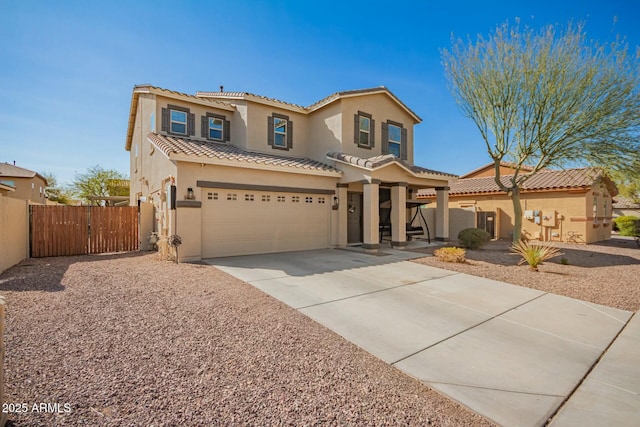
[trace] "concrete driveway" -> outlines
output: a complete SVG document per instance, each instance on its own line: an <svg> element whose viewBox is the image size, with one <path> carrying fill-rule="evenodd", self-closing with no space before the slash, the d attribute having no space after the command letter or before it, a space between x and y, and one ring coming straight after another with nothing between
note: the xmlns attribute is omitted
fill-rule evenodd
<svg viewBox="0 0 640 427"><path fill-rule="evenodd" d="M633 384L607 384L610 368L595 368L592 373L605 372L605 379L584 379L633 315L629 312L504 283L408 262L421 254L392 250L376 256L350 250L335 249L214 259L205 261L249 283L296 309L376 356L500 425L513 426L541 426L556 414L555 425L588 425L588 421L604 417L609 425L637 425L640 421L640 374L635 367ZM593 407L589 401L607 399L584 387L610 385L613 402L619 402L620 387L628 392L630 401L626 412L608 405L587 417L581 407ZM640 338L640 326L620 335L631 334L628 345L620 351L622 360L628 362L629 344L636 351ZM628 383L628 372L619 372ZM627 369L615 363L614 370Z"/></svg>

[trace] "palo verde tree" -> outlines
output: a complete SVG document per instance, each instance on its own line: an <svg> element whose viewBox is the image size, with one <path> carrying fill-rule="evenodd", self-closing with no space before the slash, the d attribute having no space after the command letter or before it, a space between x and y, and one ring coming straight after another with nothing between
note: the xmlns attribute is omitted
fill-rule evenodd
<svg viewBox="0 0 640 427"><path fill-rule="evenodd" d="M500 189L511 196L514 208L514 242L521 239L522 217L520 193L526 180L542 169L572 165L589 165L629 172L638 162L640 147L639 53L629 54L627 45L619 38L607 45L587 40L583 24L569 25L561 32L552 25L537 31L516 25L502 24L487 38L478 35L477 41L454 39L450 50L442 49L442 59L450 89L463 113L475 123L495 164L495 180ZM499 165L504 160L515 164L515 174L501 177ZM522 169L523 164L533 168Z"/></svg>

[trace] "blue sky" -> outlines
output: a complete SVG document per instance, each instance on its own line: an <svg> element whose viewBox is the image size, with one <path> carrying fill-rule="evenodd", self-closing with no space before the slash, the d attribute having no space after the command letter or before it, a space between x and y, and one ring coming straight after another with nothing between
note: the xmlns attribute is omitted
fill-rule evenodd
<svg viewBox="0 0 640 427"><path fill-rule="evenodd" d="M415 162L421 166L461 174L487 163L490 158L472 122L461 114L447 88L440 59L440 49L450 47L452 34L463 37L489 34L498 24L520 17L522 23L535 27L586 20L587 37L606 42L618 34L626 37L632 49L640 45L640 2L635 0L583 1L396 1L392 2L302 1L59 1L0 0L0 162L10 162L40 172L53 172L61 182L70 182L76 173L96 164L129 174L128 154L124 147L132 87L144 83L191 94L201 90L217 90L221 84L229 91L246 91L306 106L336 91L385 85L424 119L415 129Z"/></svg>

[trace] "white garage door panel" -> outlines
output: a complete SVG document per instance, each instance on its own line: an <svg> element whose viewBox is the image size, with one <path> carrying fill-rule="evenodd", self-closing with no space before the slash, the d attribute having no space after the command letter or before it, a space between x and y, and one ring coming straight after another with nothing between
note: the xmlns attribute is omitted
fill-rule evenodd
<svg viewBox="0 0 640 427"><path fill-rule="evenodd" d="M330 195L215 189L202 189L202 257L215 257L325 248L329 246L330 226Z"/></svg>

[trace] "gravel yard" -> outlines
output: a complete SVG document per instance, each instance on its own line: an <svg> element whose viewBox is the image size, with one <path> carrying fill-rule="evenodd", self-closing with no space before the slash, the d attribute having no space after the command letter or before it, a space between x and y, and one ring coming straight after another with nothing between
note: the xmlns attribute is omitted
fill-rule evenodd
<svg viewBox="0 0 640 427"><path fill-rule="evenodd" d="M0 275L0 292L7 300L5 375L5 403L27 404L28 411L9 413L10 425L29 426L56 425L62 426L262 425L489 425L490 423L389 366L302 315L251 286L212 267L157 261L155 255L131 254L30 259ZM33 411L33 403L60 403L60 413ZM475 269L496 269L476 260ZM626 264L622 268L634 267L635 277L640 276L639 266ZM631 298L636 306L639 300L637 289ZM612 287L624 279L615 275ZM552 277L547 271L539 277ZM568 267L557 266L563 273Z"/></svg>
<svg viewBox="0 0 640 427"><path fill-rule="evenodd" d="M519 256L510 254L510 241L494 241L477 250L467 250L467 264L459 264L443 262L434 257L426 257L414 261L423 264L506 282L626 310L635 311L640 310L640 249L632 238L614 237L610 240L588 245L562 244L553 244L561 249L562 255L547 262L539 267L539 272L530 272L527 264L518 266ZM431 255L436 248L431 247L420 251ZM560 264L560 258L566 258L568 265Z"/></svg>

